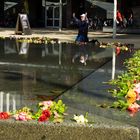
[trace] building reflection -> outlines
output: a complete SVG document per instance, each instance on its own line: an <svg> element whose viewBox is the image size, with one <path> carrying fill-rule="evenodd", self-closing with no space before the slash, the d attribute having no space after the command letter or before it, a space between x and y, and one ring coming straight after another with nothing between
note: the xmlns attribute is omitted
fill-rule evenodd
<svg viewBox="0 0 140 140"><path fill-rule="evenodd" d="M36 102L41 100L45 100L54 99L66 91L71 88L77 83L84 78L90 73L95 71L108 62L111 61L112 55L112 49L108 48L108 49L96 47L92 44L91 44L83 49L89 54L90 54L87 61L87 65L82 66L84 65L72 63L72 59L75 54L79 52L80 46L75 46L77 45L69 43L39 44L30 43L22 42L18 42L17 40L8 38L2 42L3 45L0 52L1 56L0 57L0 89L0 111L4 111L15 110L21 107L21 106L32 105Z"/></svg>
<svg viewBox="0 0 140 140"><path fill-rule="evenodd" d="M8 92L1 91L0 94L0 112L7 111L7 112L14 111L18 108L16 107L20 105L20 101L19 98L20 100L20 95L17 95L13 93L12 94Z"/></svg>

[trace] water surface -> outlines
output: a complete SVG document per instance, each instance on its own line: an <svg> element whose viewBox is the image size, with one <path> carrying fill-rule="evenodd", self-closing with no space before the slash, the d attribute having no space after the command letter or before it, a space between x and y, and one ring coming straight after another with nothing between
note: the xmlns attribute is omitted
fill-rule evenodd
<svg viewBox="0 0 140 140"><path fill-rule="evenodd" d="M34 43L20 42L13 38L0 39L0 93L1 91L0 98L0 104L1 110L13 110L22 106L35 104L36 102L44 100L52 100L57 99L60 95L64 93L92 73L111 60L112 56L112 49L110 48L104 49L106 48L99 48L99 44L97 42L96 44L90 43L88 45L84 45L80 46L73 43L58 43L40 44ZM82 58L86 58L85 62Z"/></svg>

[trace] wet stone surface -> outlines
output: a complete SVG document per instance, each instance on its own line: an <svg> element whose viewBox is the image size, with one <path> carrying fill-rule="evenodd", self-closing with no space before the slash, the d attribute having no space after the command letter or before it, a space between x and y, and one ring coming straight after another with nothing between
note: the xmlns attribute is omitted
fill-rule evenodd
<svg viewBox="0 0 140 140"><path fill-rule="evenodd" d="M6 136L6 132L10 133L8 138L21 138L19 134L11 135L19 129L19 127L24 140L26 138L31 140L30 134L26 130L33 130L32 127L35 127L32 137L34 139L36 138L41 139L54 138L59 131L60 136L64 138L68 137L78 139L78 138L83 139L90 135L89 139L93 139L93 137L98 140L99 135L101 140L107 138L118 140L118 135L120 140L138 140L139 134L138 129L129 127L127 124L134 126L139 127L139 114L132 119L127 112L121 112L111 109L106 108L104 109L97 106L103 103L110 104L115 100L106 92L109 86L103 83L111 79L112 71L112 55L114 50L111 48L99 48L99 44L94 44L90 43L84 46L77 46L76 44L68 43L55 43L43 44L20 42L14 39L7 38L0 40L0 102L0 111L10 111L26 106L33 107L38 101L49 100L62 99L69 109L68 112L71 116L76 113L83 113L88 112L95 117L95 123L97 127L90 129L87 127L82 127L82 134L81 131L81 127L75 126L73 130L72 124L61 126L49 125L47 129L42 129L42 126L25 123L18 123L12 122L10 125L8 121L6 125L2 121L1 124L1 135ZM116 56L116 65L115 74L118 75L125 69L122 64L125 59L131 57L133 53L129 51ZM54 127L57 128L52 136L49 132L54 131ZM116 119L119 123L119 126L115 124ZM78 135L74 137L75 133ZM6 127L7 124L10 128ZM106 124L102 123L106 121ZM127 127L121 127L125 125Z"/></svg>
<svg viewBox="0 0 140 140"><path fill-rule="evenodd" d="M30 43L23 41L23 42L16 40L13 38L6 38L0 40L0 88L2 95L3 100L7 100L6 99L9 93L10 95L10 102L15 99L17 104L12 108L18 108L27 104L33 104L38 101L43 100L55 99L62 94L71 88L91 73L95 71L107 62L111 60L111 55L112 49L99 48L99 44L95 44L91 43L92 44L84 45L80 46L75 44L69 43L50 43L46 44L34 43ZM100 57L99 54L104 52L108 51L109 56L104 56ZM2 109L5 110L6 107L6 103ZM12 102L10 106L12 106Z"/></svg>

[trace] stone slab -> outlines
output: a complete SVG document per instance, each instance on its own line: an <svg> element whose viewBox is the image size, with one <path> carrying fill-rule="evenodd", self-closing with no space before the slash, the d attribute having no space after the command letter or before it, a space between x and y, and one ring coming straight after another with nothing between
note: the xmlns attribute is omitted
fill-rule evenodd
<svg viewBox="0 0 140 140"><path fill-rule="evenodd" d="M33 122L16 122L13 120L10 120L6 121L0 121L0 140L139 140L139 131L137 128L125 125L119 126L106 125L102 124L98 125L78 125L80 124L66 122L61 124L47 123L48 124Z"/></svg>

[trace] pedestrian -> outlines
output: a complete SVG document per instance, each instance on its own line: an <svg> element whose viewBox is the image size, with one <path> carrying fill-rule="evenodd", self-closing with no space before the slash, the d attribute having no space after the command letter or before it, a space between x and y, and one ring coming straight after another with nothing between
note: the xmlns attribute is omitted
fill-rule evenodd
<svg viewBox="0 0 140 140"><path fill-rule="evenodd" d="M128 25L131 27L133 24L133 13L132 9L128 9L128 14L127 12L128 16Z"/></svg>
<svg viewBox="0 0 140 140"><path fill-rule="evenodd" d="M80 16L80 21L79 19L75 17L75 13L73 13L73 18L75 23L78 27L78 34L75 41L77 42L75 43L81 44L85 44L89 41L88 36L88 29L89 21L87 17L87 13L85 13L81 15Z"/></svg>
<svg viewBox="0 0 140 140"><path fill-rule="evenodd" d="M121 26L119 27L123 27L123 22L122 15L120 11L121 10L117 10L117 23Z"/></svg>
<svg viewBox="0 0 140 140"><path fill-rule="evenodd" d="M122 15L123 25L124 28L128 27L127 26L127 20L124 15Z"/></svg>

